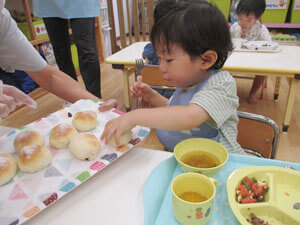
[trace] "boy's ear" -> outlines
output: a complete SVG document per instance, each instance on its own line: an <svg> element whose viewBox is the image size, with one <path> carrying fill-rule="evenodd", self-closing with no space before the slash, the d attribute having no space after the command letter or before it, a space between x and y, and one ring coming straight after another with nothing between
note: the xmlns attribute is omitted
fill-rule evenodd
<svg viewBox="0 0 300 225"><path fill-rule="evenodd" d="M218 58L218 56L216 52L212 50L208 50L203 54L201 56L202 60L203 59L201 63L201 69L203 70L207 70L212 66L214 65Z"/></svg>

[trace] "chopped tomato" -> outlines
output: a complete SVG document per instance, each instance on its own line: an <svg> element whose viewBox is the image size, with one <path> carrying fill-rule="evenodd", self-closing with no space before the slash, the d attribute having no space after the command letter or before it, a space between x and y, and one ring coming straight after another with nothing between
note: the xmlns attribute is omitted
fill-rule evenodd
<svg viewBox="0 0 300 225"><path fill-rule="evenodd" d="M246 178L242 179L241 183L237 188L237 201L242 204L259 202L263 202L266 194L268 190L268 187L266 183L262 181L259 181L255 178L244 177Z"/></svg>
<svg viewBox="0 0 300 225"><path fill-rule="evenodd" d="M241 203L244 204L251 203L255 203L258 201L254 198L246 197L248 198L242 199Z"/></svg>

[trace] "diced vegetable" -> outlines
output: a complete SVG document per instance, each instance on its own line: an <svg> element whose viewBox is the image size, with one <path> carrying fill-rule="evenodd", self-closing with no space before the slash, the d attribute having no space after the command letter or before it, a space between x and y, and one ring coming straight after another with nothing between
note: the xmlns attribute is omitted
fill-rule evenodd
<svg viewBox="0 0 300 225"><path fill-rule="evenodd" d="M242 179L241 183L237 188L236 192L237 196L237 201L242 204L253 203L260 202L264 202L265 200L265 196L269 188L268 187L266 183L266 182L258 180L255 178L253 178L246 177Z"/></svg>

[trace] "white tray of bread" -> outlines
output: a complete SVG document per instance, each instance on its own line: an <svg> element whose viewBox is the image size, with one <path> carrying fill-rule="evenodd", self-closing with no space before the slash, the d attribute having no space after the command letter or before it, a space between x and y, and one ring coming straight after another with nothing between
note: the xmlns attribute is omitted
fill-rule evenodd
<svg viewBox="0 0 300 225"><path fill-rule="evenodd" d="M111 142L109 146L100 141L100 137L107 121L118 116L123 113L115 109L105 112L99 112L98 107L101 103L97 101L87 100L81 100L71 105L47 116L16 130L12 131L4 136L0 137L0 225L21 224L40 212L97 173L131 149L149 134L150 129L148 128L137 126L121 138L119 147Z"/></svg>

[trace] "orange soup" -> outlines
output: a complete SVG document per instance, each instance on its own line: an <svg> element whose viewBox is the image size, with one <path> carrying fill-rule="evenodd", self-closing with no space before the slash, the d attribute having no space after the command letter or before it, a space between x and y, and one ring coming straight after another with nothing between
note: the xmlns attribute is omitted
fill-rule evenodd
<svg viewBox="0 0 300 225"><path fill-rule="evenodd" d="M210 153L202 151L192 151L194 152L189 152L183 155L183 156L181 159L182 162L193 167L202 168L210 168L218 166L220 163L219 159L217 157Z"/></svg>
<svg viewBox="0 0 300 225"><path fill-rule="evenodd" d="M189 191L190 192L185 192L179 195L180 198L186 201L191 202L195 202L195 203L206 201L208 198L204 196L197 192Z"/></svg>

